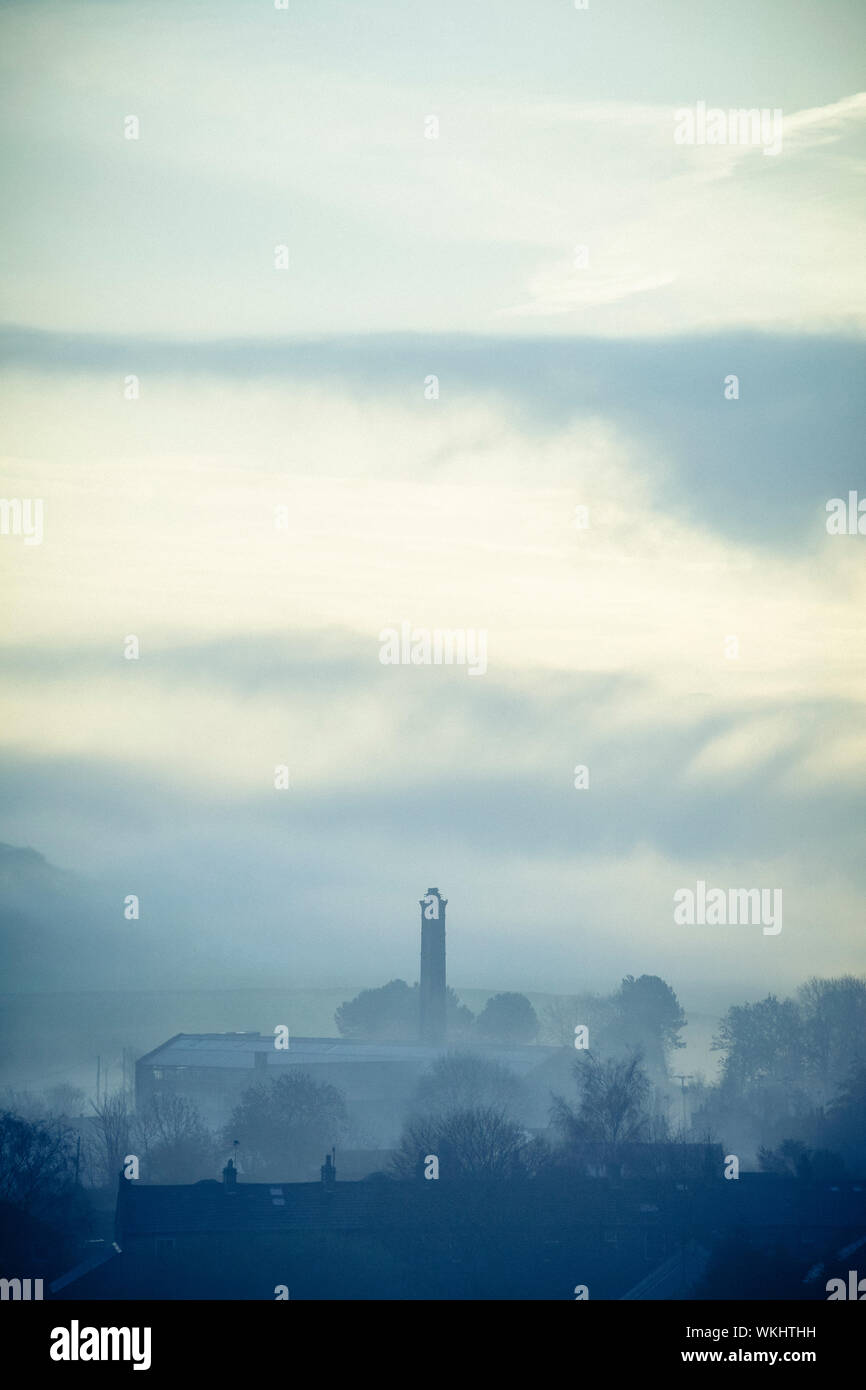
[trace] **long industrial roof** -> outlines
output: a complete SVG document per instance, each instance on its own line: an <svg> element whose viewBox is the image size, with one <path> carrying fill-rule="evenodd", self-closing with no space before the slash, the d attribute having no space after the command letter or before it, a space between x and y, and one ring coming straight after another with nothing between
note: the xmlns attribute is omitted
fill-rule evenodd
<svg viewBox="0 0 866 1390"><path fill-rule="evenodd" d="M431 1063L451 1051L468 1051L500 1061L520 1074L532 1070L559 1049L537 1045L514 1046L490 1043L453 1044L439 1047L407 1042L369 1042L340 1038L290 1037L288 1050L274 1048L274 1036L255 1032L217 1034L178 1034L140 1059L149 1066L254 1069L256 1054L267 1054L269 1065L296 1065L300 1063L375 1063L380 1062Z"/></svg>

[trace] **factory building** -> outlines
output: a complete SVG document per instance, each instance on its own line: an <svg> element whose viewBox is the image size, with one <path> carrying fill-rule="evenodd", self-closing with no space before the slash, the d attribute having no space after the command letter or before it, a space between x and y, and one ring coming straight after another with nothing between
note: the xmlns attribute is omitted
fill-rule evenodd
<svg viewBox="0 0 866 1390"><path fill-rule="evenodd" d="M143 1057L136 1064L136 1105L141 1108L154 1093L183 1095L197 1106L205 1122L214 1127L225 1124L244 1090L280 1075L287 1068L298 1067L317 1081L335 1085L345 1096L354 1143L360 1146L387 1148L397 1141L411 1096L421 1076L449 1050L446 1032L446 995L445 898L433 887L421 900L421 952L419 1002L419 1037L417 1042L368 1042L336 1037L288 1037L288 1047L278 1045L282 1039L259 1032L191 1034L179 1033ZM503 1064L521 1078L529 1076L559 1050L536 1045L514 1045L472 1041L459 1047Z"/></svg>

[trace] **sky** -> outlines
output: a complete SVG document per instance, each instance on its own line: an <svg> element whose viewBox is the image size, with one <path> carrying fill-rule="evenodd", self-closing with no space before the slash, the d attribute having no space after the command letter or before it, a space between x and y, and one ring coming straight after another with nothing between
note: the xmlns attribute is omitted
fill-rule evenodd
<svg viewBox="0 0 866 1390"><path fill-rule="evenodd" d="M1 841L38 850L118 920L116 954L75 918L81 970L94 984L372 984L417 976L419 897L434 883L448 896L449 979L457 986L538 990L612 989L624 973L661 973L691 1005L788 991L808 976L863 972L864 612L866 535L828 535L826 502L866 488L862 458L864 341L862 7L594 1L582 12L564 0L422 6L222 0L0 5L5 216L0 398L3 497L43 499L43 543L0 535L3 606L0 675ZM697 883L784 891L784 930L674 923L673 894ZM381 664L380 632L401 623L487 633L488 669ZM676 143L677 113L699 107L780 112L781 146ZM20 959L15 985L45 986L47 963ZM125 895L140 895L140 920L123 919ZM274 766L289 767L288 790L274 788Z"/></svg>

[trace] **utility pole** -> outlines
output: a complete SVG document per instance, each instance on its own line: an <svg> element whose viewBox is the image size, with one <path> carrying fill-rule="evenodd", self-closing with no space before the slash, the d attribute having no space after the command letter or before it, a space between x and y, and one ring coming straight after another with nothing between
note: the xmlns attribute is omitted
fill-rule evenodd
<svg viewBox="0 0 866 1390"><path fill-rule="evenodd" d="M99 1055L97 1058L96 1081L96 1101L97 1107L99 1106L100 1096L100 1080L101 1058Z"/></svg>
<svg viewBox="0 0 866 1390"><path fill-rule="evenodd" d="M133 1097L135 1092L135 1077L136 1073L135 1056L135 1049L126 1046L123 1050L124 1074L124 1089L128 1091L130 1097Z"/></svg>
<svg viewBox="0 0 866 1390"><path fill-rule="evenodd" d="M693 1074L674 1074L674 1079L679 1079L681 1083L682 1111L682 1120L683 1142L685 1144L686 1128L686 1114L685 1085L686 1081L693 1079Z"/></svg>
<svg viewBox="0 0 866 1390"><path fill-rule="evenodd" d="M685 1083L693 1078L693 1074L674 1074L674 1079L679 1079L681 1083L682 1113L683 1171L682 1175L683 1179L681 1186L685 1189L682 1194L683 1199L680 1208L682 1224L680 1230L680 1276L683 1289L687 1287L687 1266L686 1262L687 1248L687 1239L686 1232L691 1226L690 1214L691 1206L690 1184L687 1183L685 1146L686 1140L686 1118Z"/></svg>

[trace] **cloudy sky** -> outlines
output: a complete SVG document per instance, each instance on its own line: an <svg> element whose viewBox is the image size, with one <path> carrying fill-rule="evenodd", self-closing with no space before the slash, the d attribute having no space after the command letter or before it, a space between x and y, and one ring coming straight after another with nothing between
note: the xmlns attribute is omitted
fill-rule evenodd
<svg viewBox="0 0 866 1390"><path fill-rule="evenodd" d="M864 94L856 63L865 25L859 4L709 3L547 0L436 4L210 0L47 4L0 3L6 214L1 399L4 497L44 499L43 544L0 536L4 599L0 678L5 843L32 847L118 904L118 933L148 944L135 979L158 983L373 983L417 974L417 898L433 883L449 897L449 975L455 985L535 989L611 988L625 972L663 974L688 1004L790 989L807 975L863 971L866 536L828 536L825 503L866 485L862 456ZM784 890L784 930L676 926L673 893L696 883ZM488 671L379 664L379 632L401 624L488 632ZM782 112L782 147L676 144L676 112L699 104ZM94 983L130 981L93 941ZM141 921L122 921L125 894L141 894ZM274 790L274 765L289 765L289 791ZM140 660L123 659L128 634L140 639ZM590 788L574 789L575 765L589 767Z"/></svg>

